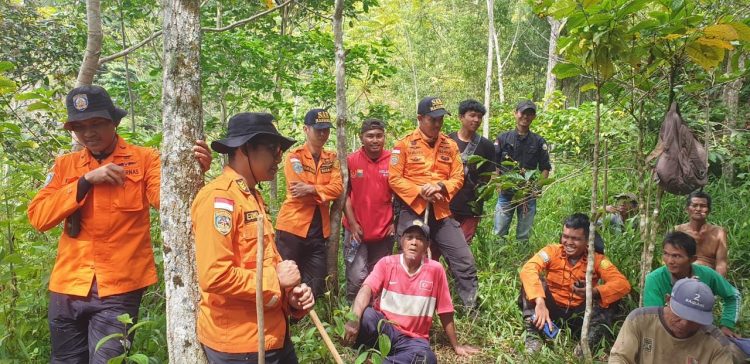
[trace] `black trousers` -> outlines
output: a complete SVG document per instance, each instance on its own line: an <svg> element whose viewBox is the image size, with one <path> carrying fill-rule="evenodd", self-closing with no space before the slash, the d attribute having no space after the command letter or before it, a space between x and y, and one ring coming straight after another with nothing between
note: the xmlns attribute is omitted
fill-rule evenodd
<svg viewBox="0 0 750 364"><path fill-rule="evenodd" d="M283 260L294 260L299 267L302 282L310 286L316 298L322 295L325 291L325 279L327 272L327 248L326 239L322 238L303 238L284 231L276 230L277 244L277 248Z"/></svg>
<svg viewBox="0 0 750 364"><path fill-rule="evenodd" d="M123 347L119 339L112 339L106 342L98 351L94 350L99 340L108 335L116 333L126 333L126 326L117 320L117 316L128 313L135 323L138 316L139 307L144 289L102 298L99 297L95 280L88 297L82 297L50 292L50 301L48 311L48 318L51 340L51 363L57 364L70 363L97 363L107 363L108 359L124 353Z"/></svg>
<svg viewBox="0 0 750 364"><path fill-rule="evenodd" d="M203 346L204 351L210 364L253 364L258 362L258 353L227 353L216 351L204 345ZM298 360L292 343L288 335L285 339L284 346L280 349L266 351L265 356L265 362L269 364L297 364Z"/></svg>

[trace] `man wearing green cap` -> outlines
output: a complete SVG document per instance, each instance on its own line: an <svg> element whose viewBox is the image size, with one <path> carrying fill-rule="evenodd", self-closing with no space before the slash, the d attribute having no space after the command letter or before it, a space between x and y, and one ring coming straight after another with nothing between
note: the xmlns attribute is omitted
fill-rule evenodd
<svg viewBox="0 0 750 364"><path fill-rule="evenodd" d="M196 263L201 296L197 325L197 332L210 363L256 363L258 359L258 321L256 307L257 249L262 245L263 255L262 291L265 323L263 335L265 339L265 358L267 363L296 363L297 359L287 326L286 317L302 318L312 307L315 301L311 290L306 284L300 284L300 273L294 260L283 260L276 248L274 230L261 195L256 187L260 182L272 180L277 172L282 153L294 144L293 140L280 135L272 123L273 116L266 113L240 113L229 119L227 138L211 142L212 149L228 156L229 161L222 174L199 191L191 209L193 228L196 238ZM258 228L263 225L263 243L258 245Z"/></svg>

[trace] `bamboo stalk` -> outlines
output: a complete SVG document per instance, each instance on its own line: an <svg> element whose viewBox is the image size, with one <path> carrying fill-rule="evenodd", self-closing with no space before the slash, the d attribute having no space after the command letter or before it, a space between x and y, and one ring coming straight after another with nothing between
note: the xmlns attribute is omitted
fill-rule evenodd
<svg viewBox="0 0 750 364"><path fill-rule="evenodd" d="M259 215L257 222L257 228L258 234L257 241L256 268L256 309L258 333L258 364L265 364L265 343L264 320L263 286L263 272L264 250L264 227L265 215Z"/></svg>

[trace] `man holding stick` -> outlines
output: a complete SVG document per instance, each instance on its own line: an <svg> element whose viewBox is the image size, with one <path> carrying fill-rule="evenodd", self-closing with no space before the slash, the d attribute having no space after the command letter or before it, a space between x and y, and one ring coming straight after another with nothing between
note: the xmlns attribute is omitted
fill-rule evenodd
<svg viewBox="0 0 750 364"><path fill-rule="evenodd" d="M229 162L219 177L200 190L191 208L193 227L196 237L196 259L201 296L198 318L198 335L210 363L254 363L259 361L259 352L265 351L264 359L268 363L298 363L287 327L287 317L301 318L308 313L315 303L312 291L306 284L300 284L300 273L294 261L283 261L276 248L273 227L265 212L265 205L260 194L254 187L260 182L271 180L277 171L282 152L293 145L295 141L280 135L272 123L273 116L265 113L241 113L230 118L227 137L211 144L212 150L229 155ZM257 288L256 282L257 268L256 257L259 245L263 247L262 292L265 324L263 328L265 346L261 349L258 344L258 313L255 308ZM262 242L257 241L260 228L264 233Z"/></svg>

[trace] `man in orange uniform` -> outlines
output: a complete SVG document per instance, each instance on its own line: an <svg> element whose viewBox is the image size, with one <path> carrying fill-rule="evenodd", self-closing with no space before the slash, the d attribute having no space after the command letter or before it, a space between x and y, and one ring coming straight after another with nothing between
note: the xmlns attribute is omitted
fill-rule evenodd
<svg viewBox="0 0 750 364"><path fill-rule="evenodd" d="M219 177L201 189L191 208L193 228L196 238L196 264L201 296L197 327L199 337L210 363L256 363L258 359L258 331L256 305L256 267L259 219L264 225L262 288L265 324L264 329L266 363L298 363L288 332L286 318L288 314L299 319L312 308L314 301L311 289L304 284L299 285L300 277L296 264L292 261L282 261L274 242L274 232L260 193L254 188L259 182L272 180L277 171L282 152L294 144L294 140L281 136L272 123L273 116L266 113L240 113L229 119L227 137L211 144L212 150L229 155L229 162Z"/></svg>
<svg viewBox="0 0 750 364"><path fill-rule="evenodd" d="M276 225L278 239L277 246L283 258L295 261L299 267L303 282L311 286L315 296L319 297L324 292L327 269L326 239L330 236L330 202L338 197L343 191L343 185L336 153L322 148L330 136L331 118L325 109L313 109L306 114L303 127L307 140L304 145L289 151L284 162L284 174L286 178L286 199L281 206Z"/></svg>
<svg viewBox="0 0 750 364"><path fill-rule="evenodd" d="M431 207L428 223L431 233L430 239L437 245L447 261L455 279L458 293L465 307L471 309L475 308L478 283L475 261L457 221L452 217L449 205L450 201L462 187L464 179L463 166L458 148L455 142L441 132L444 115L448 114L441 99L433 97L426 97L419 102L417 112L418 126L416 130L397 142L392 152L389 173L389 183L397 198L399 214L396 233L400 236L409 224L424 215L429 203Z"/></svg>
<svg viewBox="0 0 750 364"><path fill-rule="evenodd" d="M519 301L527 331L526 346L527 352L537 352L542 346L537 334L545 328L551 331L557 321L558 328L565 320L572 331L580 333L585 306L585 276L587 263L589 226L590 222L587 214L575 213L565 220L559 244L551 244L542 249L523 265L520 274L522 289ZM603 254L595 253L593 282L594 311L589 333L589 344L593 347L598 344L606 329L611 323L614 307L619 300L630 292L631 287L628 281L611 262ZM546 272L546 277L540 277L541 272ZM603 280L604 284L598 284L599 280ZM580 352L578 346L575 351Z"/></svg>
<svg viewBox="0 0 750 364"><path fill-rule="evenodd" d="M66 99L68 118L63 128L73 131L77 139L86 148L57 158L44 186L28 206L29 221L39 231L49 230L65 220L64 231L59 241L57 258L49 281L50 299L48 315L51 338L51 363L106 363L108 359L121 354L124 349L118 340L109 340L95 353L95 346L100 339L110 334L123 332L126 327L115 318L125 312L136 320L143 291L158 280L150 241L149 205L159 209L160 159L157 150L130 145L116 134L116 127L127 112L115 106L106 90L98 86L83 86L70 91ZM193 148L204 172L210 164L210 155L204 142Z"/></svg>

